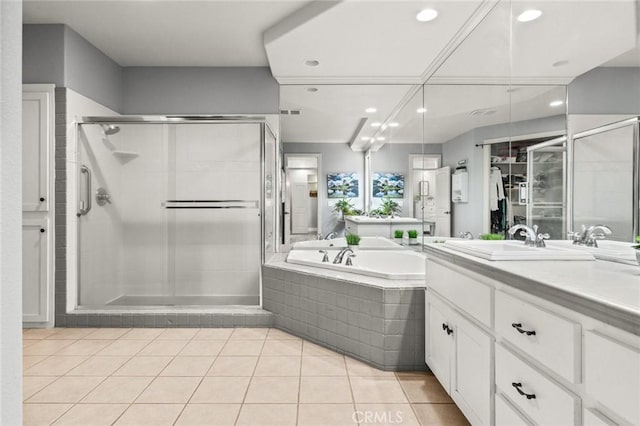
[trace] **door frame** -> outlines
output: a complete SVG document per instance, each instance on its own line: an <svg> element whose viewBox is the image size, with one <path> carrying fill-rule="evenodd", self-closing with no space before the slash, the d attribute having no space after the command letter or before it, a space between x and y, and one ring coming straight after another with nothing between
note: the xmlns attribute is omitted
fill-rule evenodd
<svg viewBox="0 0 640 426"><path fill-rule="evenodd" d="M491 226L490 203L489 184L491 164L491 145L498 143L512 142L516 142L524 140L551 137L560 137L566 135L566 129L562 130L552 130L544 132L526 134L493 138L483 140L481 144L477 145L483 147L482 160L483 194L482 213L482 234L490 233Z"/></svg>
<svg viewBox="0 0 640 426"><path fill-rule="evenodd" d="M322 188L321 183L324 182L321 178L322 174L322 153L284 153L283 164L284 175L285 181L282 186L283 190L282 199L284 206L282 213L284 217L284 224L283 229L284 237L284 244L290 244L291 230L291 190L289 176L288 158L312 157L316 157L316 168L318 180L317 217L318 233L322 233L322 205L326 198L322 195L325 193Z"/></svg>

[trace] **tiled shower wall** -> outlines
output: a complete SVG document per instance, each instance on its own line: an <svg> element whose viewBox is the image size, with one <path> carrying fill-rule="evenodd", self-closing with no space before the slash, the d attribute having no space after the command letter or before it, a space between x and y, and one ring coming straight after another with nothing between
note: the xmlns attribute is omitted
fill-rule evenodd
<svg viewBox="0 0 640 426"><path fill-rule="evenodd" d="M385 370L426 370L424 351L425 347L424 288L383 289L271 267L263 265L263 307L275 314L274 325L279 328L367 362Z"/></svg>

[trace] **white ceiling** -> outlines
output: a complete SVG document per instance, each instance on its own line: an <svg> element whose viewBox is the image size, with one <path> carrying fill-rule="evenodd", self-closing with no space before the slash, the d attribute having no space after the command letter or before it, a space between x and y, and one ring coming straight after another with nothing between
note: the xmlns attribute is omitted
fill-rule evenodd
<svg viewBox="0 0 640 426"><path fill-rule="evenodd" d="M121 66L268 66L262 36L264 31L310 1L304 0L198 1L185 0L175 1L150 1L146 0L124 1L119 0L105 1L80 0L72 1L37 1L25 0L23 6L23 18L25 23L62 23L67 24Z"/></svg>
<svg viewBox="0 0 640 426"><path fill-rule="evenodd" d="M90 1L24 0L25 23L66 23L122 66L270 66L275 78L282 83L297 83L301 86L281 86L281 109L302 109L302 116L282 116L282 135L284 142L352 142L355 149L369 144L360 140L380 133L369 125L374 121L399 121L402 126L385 131L385 137L395 142L421 142L424 124L429 143L441 143L472 128L506 121L555 115L556 111L549 111L547 98L557 95L549 87L529 88L511 93L514 107L510 111L506 88L465 86L427 89L425 122L414 110L423 103L423 94L407 84L419 84L435 72L431 81L442 83L510 83L563 84L597 66L639 66L640 54L636 46L636 15L635 0L502 0L492 10L495 0L377 0L311 1L305 0L165 1L133 0ZM520 24L513 17L526 7L536 7L544 12L540 20ZM428 6L440 11L437 20L426 23L416 22L416 12ZM489 116L468 116L471 110L494 107L497 111ZM374 105L379 111L371 116L363 110ZM320 61L315 68L304 64L310 59ZM320 90L314 93L307 91L311 84ZM552 66L559 61L569 61L565 66Z"/></svg>

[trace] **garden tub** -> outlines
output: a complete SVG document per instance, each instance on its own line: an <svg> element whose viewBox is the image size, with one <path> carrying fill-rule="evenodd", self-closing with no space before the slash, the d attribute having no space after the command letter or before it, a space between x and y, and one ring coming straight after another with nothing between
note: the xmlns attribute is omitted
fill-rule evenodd
<svg viewBox="0 0 640 426"><path fill-rule="evenodd" d="M355 257L351 257L352 265L347 267L346 262L350 253L345 255L341 264L332 264L339 250L327 250L329 262L321 262L325 254L314 250L291 250L285 260L289 263L309 266L346 272L394 280L423 280L425 275L425 256L420 253L408 250L358 250L354 251Z"/></svg>

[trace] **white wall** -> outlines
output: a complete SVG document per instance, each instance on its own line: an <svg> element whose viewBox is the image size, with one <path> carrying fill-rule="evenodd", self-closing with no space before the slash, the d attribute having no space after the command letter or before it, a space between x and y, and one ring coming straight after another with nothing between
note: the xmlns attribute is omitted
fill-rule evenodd
<svg viewBox="0 0 640 426"><path fill-rule="evenodd" d="M21 1L0 1L0 247L0 425L22 425L22 338L21 334L22 316L21 275L21 204L21 68L22 42L21 38L22 6Z"/></svg>

